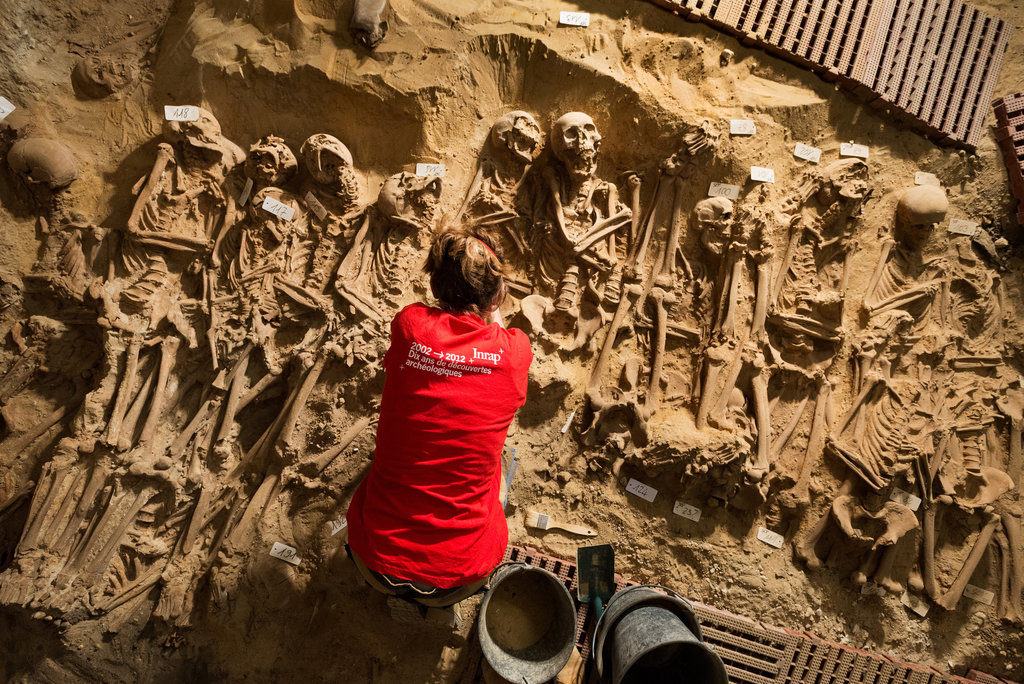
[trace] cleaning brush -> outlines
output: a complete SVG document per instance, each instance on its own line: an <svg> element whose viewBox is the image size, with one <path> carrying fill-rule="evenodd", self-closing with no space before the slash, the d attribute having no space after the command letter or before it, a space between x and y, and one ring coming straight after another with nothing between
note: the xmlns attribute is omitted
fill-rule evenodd
<svg viewBox="0 0 1024 684"><path fill-rule="evenodd" d="M542 530L555 529L559 529L570 533L588 537L595 537L597 532L584 526L557 522L551 520L547 514L540 513L530 509L527 513L525 522L526 526Z"/></svg>

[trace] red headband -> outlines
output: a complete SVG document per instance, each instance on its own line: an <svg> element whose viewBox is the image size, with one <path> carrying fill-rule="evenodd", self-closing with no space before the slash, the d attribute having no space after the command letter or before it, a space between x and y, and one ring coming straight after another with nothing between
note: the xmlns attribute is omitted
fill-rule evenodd
<svg viewBox="0 0 1024 684"><path fill-rule="evenodd" d="M500 264L501 262L497 255L491 247L485 242L479 238L474 238L489 252Z"/></svg>

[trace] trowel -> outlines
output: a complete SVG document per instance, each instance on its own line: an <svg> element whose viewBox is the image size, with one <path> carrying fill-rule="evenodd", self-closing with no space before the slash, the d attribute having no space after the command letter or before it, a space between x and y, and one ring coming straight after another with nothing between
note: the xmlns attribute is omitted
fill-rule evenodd
<svg viewBox="0 0 1024 684"><path fill-rule="evenodd" d="M605 603L610 599L614 592L614 551L611 545L606 544L596 546L578 547L576 557L578 578L577 598L582 603L590 603L594 608L596 617L600 618Z"/></svg>

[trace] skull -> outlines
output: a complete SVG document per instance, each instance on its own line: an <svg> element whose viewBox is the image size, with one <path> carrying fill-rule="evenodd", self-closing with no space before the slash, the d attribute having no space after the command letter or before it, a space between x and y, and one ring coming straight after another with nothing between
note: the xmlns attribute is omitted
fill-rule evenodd
<svg viewBox="0 0 1024 684"><path fill-rule="evenodd" d="M199 149L221 152L222 133L220 125L212 113L202 108L198 108L198 119L194 121L164 121L164 134L170 141Z"/></svg>
<svg viewBox="0 0 1024 684"><path fill-rule="evenodd" d="M897 204L896 236L904 245L913 249L920 247L930 234L936 224L944 220L949 207L945 193L940 187L929 185L911 187L903 192Z"/></svg>
<svg viewBox="0 0 1024 684"><path fill-rule="evenodd" d="M44 184L54 190L66 187L74 181L78 173L75 158L69 149L61 143L47 138L25 138L14 143L8 154L8 163L13 171L22 176L31 184Z"/></svg>
<svg viewBox="0 0 1024 684"><path fill-rule="evenodd" d="M541 142L541 130L533 116L526 112L517 110L508 113L499 118L492 127L490 135L492 144L496 150L507 149L511 155L524 163L528 164L533 162L539 150Z"/></svg>
<svg viewBox="0 0 1024 684"><path fill-rule="evenodd" d="M868 167L866 163L859 159L847 158L831 163L822 170L822 176L823 182L819 190L817 199L825 205L833 204L839 197L848 200L862 200L869 194L867 183Z"/></svg>
<svg viewBox="0 0 1024 684"><path fill-rule="evenodd" d="M433 218L440 200L441 188L441 178L436 176L418 176L405 172L401 172L390 177L385 181L380 191L377 202L377 208L383 216L417 227L429 225Z"/></svg>
<svg viewBox="0 0 1024 684"><path fill-rule="evenodd" d="M346 205L354 205L358 198L359 190L351 153L341 141L331 135L319 133L311 136L303 143L300 152L309 173L316 183L345 201Z"/></svg>
<svg viewBox="0 0 1024 684"><path fill-rule="evenodd" d="M551 136L551 144L555 157L563 164L570 175L579 180L592 177L596 171L596 157L600 146L601 138L591 117L581 112L571 112L564 115L553 124Z"/></svg>
<svg viewBox="0 0 1024 684"><path fill-rule="evenodd" d="M257 187L283 184L294 175L297 169L297 162L293 153L281 138L271 135L258 140L250 149L245 164L245 173L247 177L252 179Z"/></svg>
<svg viewBox="0 0 1024 684"><path fill-rule="evenodd" d="M694 215L700 234L701 243L705 250L714 255L721 256L725 250L729 237L729 232L728 228L732 218L734 210L732 202L727 197L711 197L703 199L697 203L694 209Z"/></svg>

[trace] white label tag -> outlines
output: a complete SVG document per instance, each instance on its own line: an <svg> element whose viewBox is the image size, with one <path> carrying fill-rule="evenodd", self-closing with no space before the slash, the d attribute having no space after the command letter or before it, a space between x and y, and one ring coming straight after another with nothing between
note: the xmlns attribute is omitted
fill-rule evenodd
<svg viewBox="0 0 1024 684"><path fill-rule="evenodd" d="M673 513L677 515L688 519L694 522L698 522L701 517L702 511L698 508L680 501L676 501L673 508Z"/></svg>
<svg viewBox="0 0 1024 684"><path fill-rule="evenodd" d="M899 488L894 488L891 493L890 500L904 505L911 509L913 511L917 511L923 501L920 498Z"/></svg>
<svg viewBox="0 0 1024 684"><path fill-rule="evenodd" d="M880 586L873 582L867 582L861 586L860 594L869 596L874 595L882 596L885 594L885 590Z"/></svg>
<svg viewBox="0 0 1024 684"><path fill-rule="evenodd" d="M775 177L774 170L766 167L752 166L750 169L750 176L752 180L760 182L775 183Z"/></svg>
<svg viewBox="0 0 1024 684"><path fill-rule="evenodd" d="M626 485L626 491L635 495L649 502L653 502L657 495L657 490L637 480L631 478Z"/></svg>
<svg viewBox="0 0 1024 684"><path fill-rule="evenodd" d="M915 185L926 185L941 186L939 179L934 174L925 172L915 172Z"/></svg>
<svg viewBox="0 0 1024 684"><path fill-rule="evenodd" d="M585 12L570 12L562 11L559 15L559 24L569 26L588 27L590 22L590 14Z"/></svg>
<svg viewBox="0 0 1024 684"><path fill-rule="evenodd" d="M930 607L928 603L923 599L914 594L908 592L904 592L900 599L901 603L910 609L921 617L926 617Z"/></svg>
<svg viewBox="0 0 1024 684"><path fill-rule="evenodd" d="M776 548L782 548L784 540L783 536L762 526L758 528L757 539L767 544Z"/></svg>
<svg viewBox="0 0 1024 684"><path fill-rule="evenodd" d="M987 605L991 605L995 597L994 592L982 589L972 584L967 584L964 590L963 595L970 599Z"/></svg>
<svg viewBox="0 0 1024 684"><path fill-rule="evenodd" d="M187 122L199 120L199 108L196 106L164 106L165 120L170 121Z"/></svg>
<svg viewBox="0 0 1024 684"><path fill-rule="evenodd" d="M301 563L301 559L298 558L295 548L280 542L275 542L272 547L269 553L272 556L297 566Z"/></svg>
<svg viewBox="0 0 1024 684"><path fill-rule="evenodd" d="M840 150L840 156L858 157L864 159L868 159L869 155L869 147L865 145L852 143L841 143Z"/></svg>
<svg viewBox="0 0 1024 684"><path fill-rule="evenodd" d="M327 215L327 210L312 193L311 191L306 193L304 198L308 207L314 212L319 219L323 220Z"/></svg>
<svg viewBox="0 0 1024 684"><path fill-rule="evenodd" d="M240 206L245 206L247 203L251 192L253 187L253 181L251 178L247 178L245 183L239 195L238 202Z"/></svg>
<svg viewBox="0 0 1024 684"><path fill-rule="evenodd" d="M331 536L334 536L345 529L347 526L347 519L345 517L335 520L327 521L331 531Z"/></svg>
<svg viewBox="0 0 1024 684"><path fill-rule="evenodd" d="M0 96L0 120L5 118L16 109L16 106L4 97Z"/></svg>
<svg viewBox="0 0 1024 684"><path fill-rule="evenodd" d="M415 172L417 176L436 176L443 177L445 174L445 165L437 163L417 163Z"/></svg>
<svg viewBox="0 0 1024 684"><path fill-rule="evenodd" d="M796 143L794 150L794 156L817 164L820 160L822 149L801 143Z"/></svg>
<svg viewBox="0 0 1024 684"><path fill-rule="evenodd" d="M568 430L575 416L576 410L574 409L569 416L561 429L561 434L565 434Z"/></svg>
<svg viewBox="0 0 1024 684"><path fill-rule="evenodd" d="M291 221L294 216L295 208L287 204L285 204L272 197L267 196L262 203L261 207L268 212L286 221Z"/></svg>
<svg viewBox="0 0 1024 684"><path fill-rule="evenodd" d="M962 219L950 219L948 227L948 232L967 236L973 236L978 228L978 224L973 222Z"/></svg>
<svg viewBox="0 0 1024 684"><path fill-rule="evenodd" d="M756 125L753 120L743 119L730 119L730 135L754 135L756 132Z"/></svg>
<svg viewBox="0 0 1024 684"><path fill-rule="evenodd" d="M725 197L732 200L738 200L741 189L739 186L716 182L712 182L709 186L708 193L708 197L716 197L718 196Z"/></svg>

